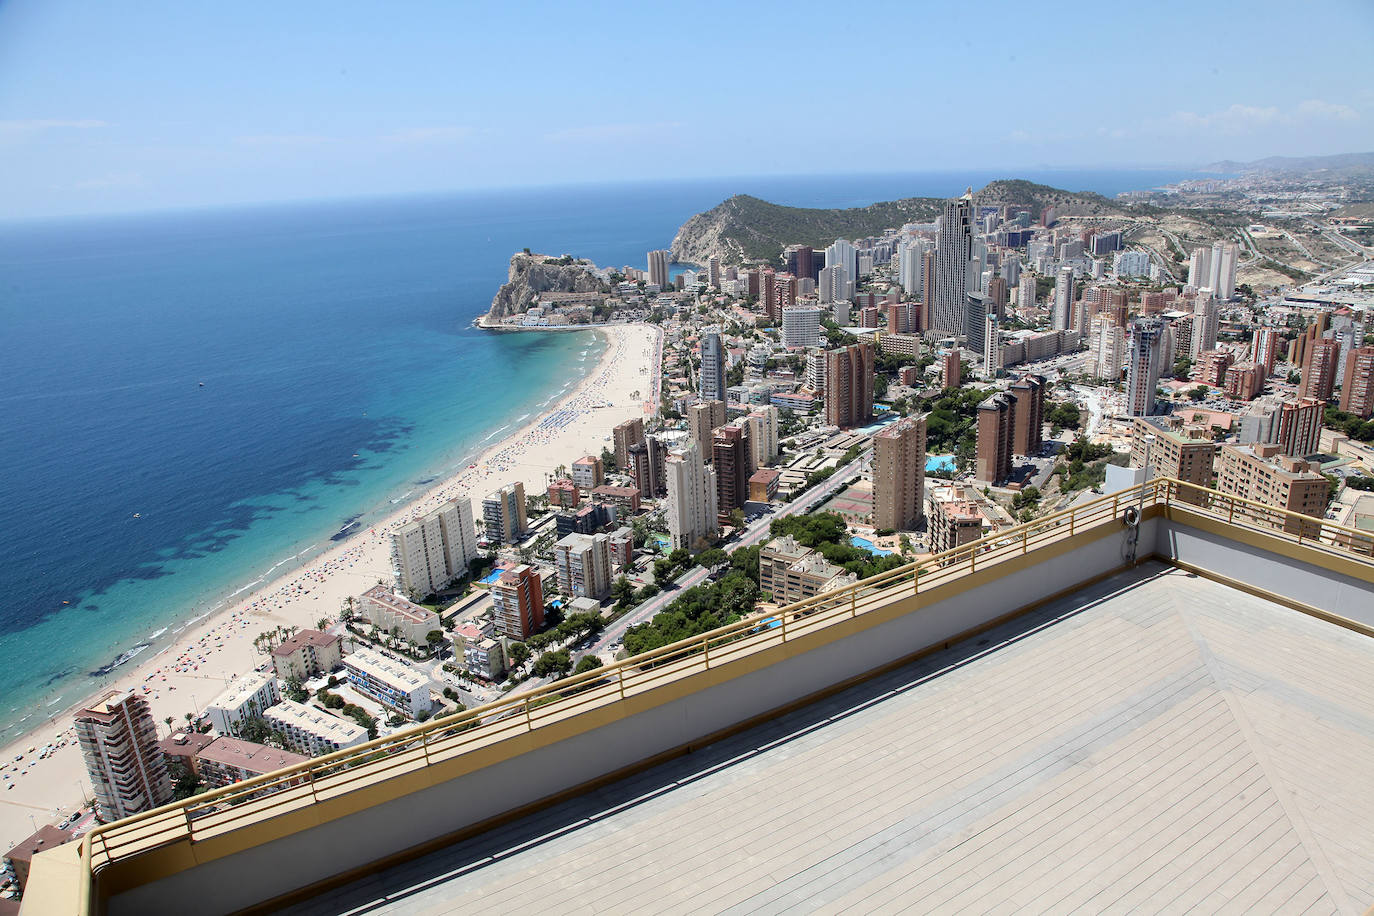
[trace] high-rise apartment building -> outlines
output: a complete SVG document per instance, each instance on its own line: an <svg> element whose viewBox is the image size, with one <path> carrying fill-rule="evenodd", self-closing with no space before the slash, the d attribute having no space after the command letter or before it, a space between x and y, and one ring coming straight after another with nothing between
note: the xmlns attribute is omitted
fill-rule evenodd
<svg viewBox="0 0 1374 916"><path fill-rule="evenodd" d="M838 239L825 249L825 267L840 266L845 272L845 279L850 283L856 282L860 275L858 267L858 250L850 241L843 239ZM836 298L848 298L839 296L837 292Z"/></svg>
<svg viewBox="0 0 1374 916"><path fill-rule="evenodd" d="M157 746L156 724L146 699L132 690L107 692L90 707L78 710L75 716L76 736L92 786L99 820L108 822L163 805L172 800L172 787L163 757Z"/></svg>
<svg viewBox="0 0 1374 916"><path fill-rule="evenodd" d="M1239 439L1241 444L1275 444L1283 454L1301 457L1312 455L1318 451L1326 403L1315 399L1301 399L1297 401L1285 401L1271 396L1255 400L1240 417Z"/></svg>
<svg viewBox="0 0 1374 916"><path fill-rule="evenodd" d="M1195 361L1199 359L1201 354L1216 349L1219 321L1218 304L1212 288L1203 288L1198 290L1194 306L1191 342L1191 358Z"/></svg>
<svg viewBox="0 0 1374 916"><path fill-rule="evenodd" d="M554 554L559 590L575 597L602 598L609 594L612 580L612 569L609 534L569 534L554 544Z"/></svg>
<svg viewBox="0 0 1374 916"><path fill-rule="evenodd" d="M726 378L726 356L719 328L712 326L703 329L700 339L701 367L699 377L699 395L704 400L725 400Z"/></svg>
<svg viewBox="0 0 1374 916"><path fill-rule="evenodd" d="M924 472L926 456L926 415L907 417L888 426L874 436L875 455L873 477L873 525L879 529L910 530L917 526L923 517L924 493Z"/></svg>
<svg viewBox="0 0 1374 916"><path fill-rule="evenodd" d="M967 295L970 290L969 266L973 253L972 214L971 188L964 196L946 203L937 237L935 256L935 290L933 303L929 299L931 328L946 334L961 334L965 332L964 324Z"/></svg>
<svg viewBox="0 0 1374 916"><path fill-rule="evenodd" d="M663 250L655 250L648 253L647 262L648 283L663 288L667 287L669 280L669 274L670 252Z"/></svg>
<svg viewBox="0 0 1374 916"><path fill-rule="evenodd" d="M1110 382L1119 381L1125 358L1125 333L1123 328L1118 326L1113 316L1109 314L1097 314L1092 319L1091 349L1093 356L1093 373L1095 377Z"/></svg>
<svg viewBox="0 0 1374 916"><path fill-rule="evenodd" d="M1147 416L1155 412L1157 384L1162 367L1165 363L1164 326L1160 320L1151 318L1134 320L1128 327L1129 347L1127 361L1127 416Z"/></svg>
<svg viewBox="0 0 1374 916"><path fill-rule="evenodd" d="M1036 277L1028 272L1021 276L1018 286L1017 304L1020 309L1035 305L1036 295Z"/></svg>
<svg viewBox="0 0 1374 916"><path fill-rule="evenodd" d="M1051 330L1070 330L1073 322L1073 312L1075 289L1073 268L1069 266L1060 268L1056 276L1056 282L1054 287L1051 314Z"/></svg>
<svg viewBox="0 0 1374 916"><path fill-rule="evenodd" d="M1213 464L1217 446L1210 438L1206 429L1201 427L1185 428L1175 417L1135 417L1132 422L1131 466L1145 467L1148 453L1148 462L1154 476L1170 477L1210 489L1214 482ZM1200 495L1186 491L1179 496L1187 501L1194 502L1201 500Z"/></svg>
<svg viewBox="0 0 1374 916"><path fill-rule="evenodd" d="M743 425L731 424L715 430L713 440L713 468L716 475L718 518L722 524L728 522L730 513L737 508L743 508L748 499L748 481L753 472L752 451L747 424Z"/></svg>
<svg viewBox="0 0 1374 916"><path fill-rule="evenodd" d="M978 405L975 480L990 485L999 485L1007 480L1011 475L1015 418L1015 399L1003 391L992 395Z"/></svg>
<svg viewBox="0 0 1374 916"><path fill-rule="evenodd" d="M666 519L672 548L695 549L699 542L712 540L718 529L717 485L715 469L703 463L701 443L694 441L684 447L672 449L665 463L665 475L667 479L667 506Z"/></svg>
<svg viewBox="0 0 1374 916"><path fill-rule="evenodd" d="M1042 375L1028 374L1020 378L1009 387L1007 393L1014 401L1012 453L1032 457L1039 455L1043 444L1044 408L1047 381Z"/></svg>
<svg viewBox="0 0 1374 916"><path fill-rule="evenodd" d="M1344 374L1340 399L1340 409L1364 419L1368 419L1374 416L1374 346L1363 346L1349 350L1345 359Z"/></svg>
<svg viewBox="0 0 1374 916"><path fill-rule="evenodd" d="M588 492L604 484L604 472L600 458L592 455L588 455L573 461L571 468L571 479L577 487Z"/></svg>
<svg viewBox="0 0 1374 916"><path fill-rule="evenodd" d="M1252 360L1263 368L1265 378L1272 374L1278 358L1279 350L1282 340L1277 330L1272 328L1259 328L1255 330L1252 346Z"/></svg>
<svg viewBox="0 0 1374 916"><path fill-rule="evenodd" d="M1334 392L1337 362L1340 355L1340 347L1336 341L1328 338L1318 338L1307 347L1306 360L1303 364L1298 398L1312 398L1325 402L1330 400Z"/></svg>
<svg viewBox="0 0 1374 916"><path fill-rule="evenodd" d="M782 345L787 348L810 347L819 346L821 341L821 309L816 306L799 306L783 307L781 338Z"/></svg>
<svg viewBox="0 0 1374 916"><path fill-rule="evenodd" d="M630 463L629 472L642 496L646 498L655 498L663 495L665 488L663 477L663 464L667 453L659 438L651 436L642 441L631 445L629 451Z"/></svg>
<svg viewBox="0 0 1374 916"><path fill-rule="evenodd" d="M1261 365L1248 361L1229 366L1226 370L1223 385L1224 393L1230 398L1237 400L1251 400L1262 392L1267 375Z"/></svg>
<svg viewBox="0 0 1374 916"><path fill-rule="evenodd" d="M959 388L962 382L962 350L958 347L954 347L941 355L941 364L940 383L942 389Z"/></svg>
<svg viewBox="0 0 1374 916"><path fill-rule="evenodd" d="M1281 453L1277 445L1225 445L1221 449L1216 488L1222 492L1322 520L1329 500L1329 484L1319 470L1320 465ZM1320 521L1308 524L1297 519L1287 518L1282 529L1293 534L1314 534L1319 529Z"/></svg>
<svg viewBox="0 0 1374 916"><path fill-rule="evenodd" d="M724 425L727 420L727 408L725 402L720 400L708 400L690 406L687 411L688 427L691 441L705 450L709 450L714 430Z"/></svg>
<svg viewBox="0 0 1374 916"><path fill-rule="evenodd" d="M984 351L985 345L986 321L990 314L995 318L995 314L990 308L988 297L982 293L970 292L965 296L964 333L968 346L973 352L981 355Z"/></svg>
<svg viewBox="0 0 1374 916"><path fill-rule="evenodd" d="M872 420L874 364L874 345L869 342L861 342L849 346L826 351L825 419L828 425L849 428L866 425Z"/></svg>
<svg viewBox="0 0 1374 916"><path fill-rule="evenodd" d="M742 420L747 427L751 446L752 466L755 471L775 461L779 453L779 409L771 404L754 407Z"/></svg>
<svg viewBox="0 0 1374 916"><path fill-rule="evenodd" d="M517 640L524 640L542 629L544 621L544 600L541 580L537 570L527 565L522 564L503 571L491 586L495 628L498 634Z"/></svg>
<svg viewBox="0 0 1374 916"><path fill-rule="evenodd" d="M398 528L391 536L391 553L393 574L403 591L413 591L423 596L434 594L453 580L466 574L471 563L478 555L477 534L471 500L463 496L447 502L436 509Z"/></svg>
<svg viewBox="0 0 1374 916"><path fill-rule="evenodd" d="M1214 349L1199 353L1197 357L1198 380L1204 384L1215 387L1220 387L1224 385L1226 371L1234 363L1234 354L1229 350Z"/></svg>
<svg viewBox="0 0 1374 916"><path fill-rule="evenodd" d="M517 481L490 493L483 500L483 516L486 540L491 543L506 544L516 542L526 529L526 502L523 482Z"/></svg>
<svg viewBox="0 0 1374 916"><path fill-rule="evenodd" d="M989 313L985 318L985 323L983 335L983 369L984 377L988 379L996 379L1002 372L1000 324L996 316Z"/></svg>
<svg viewBox="0 0 1374 916"><path fill-rule="evenodd" d="M630 456L630 450L632 446L645 440L642 418L635 417L624 421L613 428L613 448L617 469L623 474L632 474L632 464Z"/></svg>
<svg viewBox="0 0 1374 916"><path fill-rule="evenodd" d="M719 257L715 256L708 257L708 285L717 289L722 289L722 278L721 263Z"/></svg>

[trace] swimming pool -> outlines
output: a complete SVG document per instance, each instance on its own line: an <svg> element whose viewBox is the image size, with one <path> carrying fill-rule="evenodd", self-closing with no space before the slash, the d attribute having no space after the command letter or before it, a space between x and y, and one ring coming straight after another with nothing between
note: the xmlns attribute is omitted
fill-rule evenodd
<svg viewBox="0 0 1374 916"><path fill-rule="evenodd" d="M496 581L505 570L502 568L499 567L495 568L488 574L479 580L482 583L490 585Z"/></svg>
<svg viewBox="0 0 1374 916"><path fill-rule="evenodd" d="M877 547L871 540L857 536L851 536L850 541L851 545L866 550L876 556L890 556L894 552Z"/></svg>
<svg viewBox="0 0 1374 916"><path fill-rule="evenodd" d="M925 466L925 472L941 472L951 474L955 473L957 469L955 464L953 455L928 455Z"/></svg>

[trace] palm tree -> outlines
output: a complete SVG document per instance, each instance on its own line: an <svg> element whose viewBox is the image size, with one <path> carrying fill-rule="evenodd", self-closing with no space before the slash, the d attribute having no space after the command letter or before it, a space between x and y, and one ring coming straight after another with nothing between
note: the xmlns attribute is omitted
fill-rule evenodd
<svg viewBox="0 0 1374 916"><path fill-rule="evenodd" d="M170 716L165 717L164 721L168 728L168 732L170 736L172 730L171 727L173 721L173 717L169 715Z"/></svg>

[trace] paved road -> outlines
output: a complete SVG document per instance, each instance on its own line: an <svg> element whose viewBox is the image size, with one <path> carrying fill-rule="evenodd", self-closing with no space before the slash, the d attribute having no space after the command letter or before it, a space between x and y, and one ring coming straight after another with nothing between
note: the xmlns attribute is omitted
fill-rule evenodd
<svg viewBox="0 0 1374 916"><path fill-rule="evenodd" d="M810 511L815 506L823 502L844 486L855 474L868 469L872 458L871 447L849 464L841 467L831 477L801 494L795 499L772 512L766 512L739 535L723 546L729 552L756 544L767 537L772 520ZM620 641L628 628L650 620L686 590L705 581L709 571L700 567L693 567L667 589L630 612L603 630L596 642L576 655L597 654L608 655L610 645Z"/></svg>

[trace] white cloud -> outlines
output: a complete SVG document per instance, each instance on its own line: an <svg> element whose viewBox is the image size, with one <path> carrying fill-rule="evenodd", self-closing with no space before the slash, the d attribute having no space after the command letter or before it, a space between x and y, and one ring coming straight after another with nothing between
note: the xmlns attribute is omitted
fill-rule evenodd
<svg viewBox="0 0 1374 916"><path fill-rule="evenodd" d="M0 140L14 140L25 139L50 130L63 129L90 129L108 127L108 123L102 120L92 119L18 119L14 120L0 120Z"/></svg>
<svg viewBox="0 0 1374 916"><path fill-rule="evenodd" d="M1359 112L1347 105L1328 102L1316 99L1302 101L1297 110L1299 116L1316 120L1326 120L1355 121L1360 119Z"/></svg>

